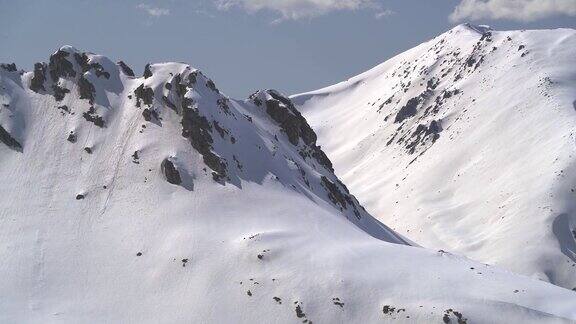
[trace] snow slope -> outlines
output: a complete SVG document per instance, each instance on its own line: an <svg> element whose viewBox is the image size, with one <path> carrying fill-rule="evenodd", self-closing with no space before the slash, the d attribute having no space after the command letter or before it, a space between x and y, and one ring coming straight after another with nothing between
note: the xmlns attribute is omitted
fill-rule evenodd
<svg viewBox="0 0 576 324"><path fill-rule="evenodd" d="M483 262L496 265L571 289L576 287L576 142L576 31L569 29L495 32L484 26L461 25L437 37L391 59L367 72L331 87L291 97L318 134L319 143L334 163L336 172L357 196L369 212L392 228L425 247L449 250Z"/></svg>
<svg viewBox="0 0 576 324"><path fill-rule="evenodd" d="M293 323L382 322L484 322L488 323L529 322L567 323L576 319L576 293L445 252L409 246L403 238L370 216L332 173L331 164L316 143L316 135L286 97L273 90L261 91L240 102L223 95L212 81L186 64L167 63L148 65L143 77L135 77L127 65L65 46L51 56L49 64L37 63L33 72L24 72L11 65L0 65L0 254L2 258L0 269L0 322L6 323L119 323L223 323L274 322Z"/></svg>

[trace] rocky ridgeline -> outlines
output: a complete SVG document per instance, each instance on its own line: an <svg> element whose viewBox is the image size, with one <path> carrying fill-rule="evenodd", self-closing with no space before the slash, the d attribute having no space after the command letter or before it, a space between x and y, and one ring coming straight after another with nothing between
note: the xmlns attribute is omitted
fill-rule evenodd
<svg viewBox="0 0 576 324"><path fill-rule="evenodd" d="M135 113L141 114L142 124L140 132L154 124L163 129L166 120L177 116L181 136L186 139L200 156L213 181L222 185L230 184L241 187L241 181L262 182L265 174L272 174L277 181L296 190L314 192L347 216L361 222L366 212L334 174L332 163L316 142L316 134L288 97L275 90L259 90L243 101L232 100L220 92L215 83L200 71L184 64L173 63L153 64L146 65L143 76L137 78L132 69L124 62L113 63L107 58L65 46L50 56L48 63L35 63L32 73L18 72L14 65L4 64L0 67L7 73L17 74L24 89L32 96L51 97L63 116L71 116L80 113L88 128L90 123L107 133L113 127L114 109L133 109ZM185 187L185 179L193 179L173 156L164 156L157 164L167 182ZM17 151L27 150L9 131L0 125L0 140L6 145ZM116 107L108 101L107 96L110 92L125 98L122 107ZM259 163L270 170L245 171L247 166L255 159L260 159ZM77 134L73 129L62 139L71 143L77 143ZM137 166L145 157L137 151L130 157ZM98 154L90 147L85 147L82 152L89 154ZM255 147L258 151L250 153L246 149Z"/></svg>
<svg viewBox="0 0 576 324"><path fill-rule="evenodd" d="M445 122L444 118L453 100L463 99L464 92L458 87L469 77L481 70L484 65L490 60L495 53L502 51L524 58L530 53L526 46L510 37L496 43L493 39L492 32L489 28L481 28L469 25L463 25L433 40L433 44L426 53L413 60L402 60L386 73L385 78L394 82L390 92L371 101L367 104L375 107L377 112L385 114L384 121L392 124L396 129L387 140L387 146L397 145L403 148L408 155L416 155L410 163L414 161L434 144L440 137L443 131L449 127ZM465 28L477 34L478 39L470 49L452 43L453 33L466 32ZM461 113L467 112L464 107Z"/></svg>

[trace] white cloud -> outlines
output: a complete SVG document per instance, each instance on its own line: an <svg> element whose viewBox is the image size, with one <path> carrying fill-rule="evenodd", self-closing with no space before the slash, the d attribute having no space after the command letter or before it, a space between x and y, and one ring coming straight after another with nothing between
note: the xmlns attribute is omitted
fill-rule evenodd
<svg viewBox="0 0 576 324"><path fill-rule="evenodd" d="M391 10L387 9L385 9L376 13L375 16L376 19L381 19L395 14L395 12Z"/></svg>
<svg viewBox="0 0 576 324"><path fill-rule="evenodd" d="M151 16L157 17L161 16L165 16L170 14L170 10L168 9L156 7L151 6L147 4L138 4L137 8L145 11L145 12Z"/></svg>
<svg viewBox="0 0 576 324"><path fill-rule="evenodd" d="M250 13L266 10L275 12L280 15L280 20L295 20L305 18L311 18L326 14L335 11L350 10L350 11L366 9L377 10L380 12L386 12L376 0L214 0L220 10L227 10L234 7L242 9Z"/></svg>
<svg viewBox="0 0 576 324"><path fill-rule="evenodd" d="M530 21L562 15L572 16L576 16L576 0L462 0L454 10L450 16L450 20L454 22L465 20L498 19L503 19L521 21Z"/></svg>

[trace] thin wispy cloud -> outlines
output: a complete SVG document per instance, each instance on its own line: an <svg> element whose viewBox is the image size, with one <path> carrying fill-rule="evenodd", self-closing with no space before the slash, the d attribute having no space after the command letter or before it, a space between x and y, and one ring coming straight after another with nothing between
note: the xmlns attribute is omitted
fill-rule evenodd
<svg viewBox="0 0 576 324"><path fill-rule="evenodd" d="M244 10L249 13L253 13L261 11L269 11L274 13L278 16L276 22L280 21L291 20L308 19L324 15L332 12L341 11L374 10L382 14L380 18L390 14L387 10L385 10L379 2L375 0L215 0L218 9L223 10L228 10L234 8Z"/></svg>
<svg viewBox="0 0 576 324"><path fill-rule="evenodd" d="M166 16L170 14L170 10L165 8L156 7L146 4L141 3L143 4L138 4L137 7L138 9L142 10L149 15L155 17Z"/></svg>
<svg viewBox="0 0 576 324"><path fill-rule="evenodd" d="M384 9L384 10L378 12L373 16L377 19L382 19L393 15L396 13L393 11L388 9Z"/></svg>
<svg viewBox="0 0 576 324"><path fill-rule="evenodd" d="M467 20L480 20L484 19L509 20L528 22L563 15L572 17L576 17L576 0L462 0L450 15L450 21L457 22Z"/></svg>

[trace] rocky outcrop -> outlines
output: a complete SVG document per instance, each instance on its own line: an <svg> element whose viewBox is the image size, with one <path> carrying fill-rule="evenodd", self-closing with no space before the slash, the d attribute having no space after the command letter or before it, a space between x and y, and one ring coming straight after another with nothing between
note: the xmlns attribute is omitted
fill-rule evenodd
<svg viewBox="0 0 576 324"><path fill-rule="evenodd" d="M143 75L144 78L146 79L152 76L152 73L150 69L150 64L147 64L145 67Z"/></svg>
<svg viewBox="0 0 576 324"><path fill-rule="evenodd" d="M62 101L64 98L66 94L70 92L71 91L67 89L62 87L57 84L53 84L55 85L52 85L53 95L56 101Z"/></svg>
<svg viewBox="0 0 576 324"><path fill-rule="evenodd" d="M124 62L122 61L117 62L117 63L121 70L124 74L131 77L135 77L134 71Z"/></svg>
<svg viewBox="0 0 576 324"><path fill-rule="evenodd" d="M141 102L148 106L152 106L154 96L154 92L152 88L144 86L142 83L139 87L134 90L134 92L136 99L136 105L137 107L141 107Z"/></svg>
<svg viewBox="0 0 576 324"><path fill-rule="evenodd" d="M83 113L83 117L88 121L93 123L97 126L103 128L105 124L104 120L101 116L97 115L96 111L94 107L90 107L88 111Z"/></svg>
<svg viewBox="0 0 576 324"><path fill-rule="evenodd" d="M273 99L266 99L266 113L280 126L282 130L287 136L290 143L295 146L299 146L300 140L305 144L299 151L300 155L305 158L309 156L313 158L324 167L333 172L333 168L332 164L326 155L316 143L318 137L305 119L294 106L290 99L280 94L274 90L269 90L265 92ZM261 102L257 95L251 99L258 107L257 102Z"/></svg>
<svg viewBox="0 0 576 324"><path fill-rule="evenodd" d="M214 171L213 175L214 179L218 181L226 179L226 162L212 151L212 147L213 139L211 134L212 130L212 127L207 118L200 115L198 109L194 107L191 99L183 98L183 102L182 106L183 110L182 123L182 136L188 139L192 145L203 157L203 161L208 167Z"/></svg>
<svg viewBox="0 0 576 324"><path fill-rule="evenodd" d="M44 84L46 80L46 72L47 68L45 63L35 63L34 67L33 76L31 79L30 86L29 88L33 91L37 93L40 93L40 91L46 91Z"/></svg>
<svg viewBox="0 0 576 324"><path fill-rule="evenodd" d="M57 51L57 52L50 56L50 61L48 65L49 71L52 81L56 83L60 78L72 77L70 78L76 77L76 72L71 62L66 59L71 54L67 52L62 50Z"/></svg>
<svg viewBox="0 0 576 324"><path fill-rule="evenodd" d="M0 68L5 70L9 72L16 72L17 70L16 64L14 63L8 64L2 63L1 65L0 63Z"/></svg>
<svg viewBox="0 0 576 324"><path fill-rule="evenodd" d="M9 147L17 151L22 151L22 146L14 137L13 138L9 132L0 125L0 141Z"/></svg>
<svg viewBox="0 0 576 324"><path fill-rule="evenodd" d="M167 181L172 184L179 185L182 183L182 179L181 179L179 171L176 168L173 162L167 158L162 161L161 166L162 173L163 173Z"/></svg>
<svg viewBox="0 0 576 324"><path fill-rule="evenodd" d="M95 95L96 90L95 89L94 85L90 82L83 75L79 77L78 84L78 89L80 97L80 99L87 99L92 104L94 103Z"/></svg>

